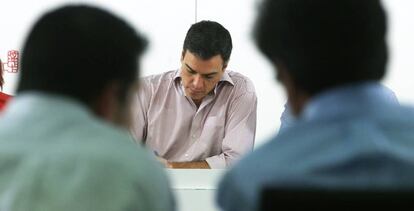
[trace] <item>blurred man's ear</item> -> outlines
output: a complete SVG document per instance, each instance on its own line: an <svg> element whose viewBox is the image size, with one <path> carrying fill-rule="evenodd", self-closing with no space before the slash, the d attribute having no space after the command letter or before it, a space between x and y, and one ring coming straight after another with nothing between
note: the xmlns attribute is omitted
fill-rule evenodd
<svg viewBox="0 0 414 211"><path fill-rule="evenodd" d="M296 83L289 71L288 68L282 61L276 59L272 62L275 67L277 80L281 83L285 90L285 93L288 99L288 103L292 111L292 113L296 116L300 115L304 107L310 98L309 95L304 92Z"/></svg>
<svg viewBox="0 0 414 211"><path fill-rule="evenodd" d="M282 84L282 85L285 89L286 94L288 94L291 86L292 86L293 81L292 81L286 66L282 61L275 59L272 61L276 74L276 78L278 82Z"/></svg>
<svg viewBox="0 0 414 211"><path fill-rule="evenodd" d="M108 84L102 92L100 96L97 97L92 107L93 110L96 115L106 121L122 127L129 128L130 124L130 107L132 88L129 89L126 97L125 102L121 102L119 94L120 94L120 87L119 82L112 82Z"/></svg>
<svg viewBox="0 0 414 211"><path fill-rule="evenodd" d="M116 82L112 82L104 88L104 89L101 93L96 99L93 103L92 108L95 114L103 119L107 121L112 121L117 105L117 100L116 98L119 87L117 83Z"/></svg>

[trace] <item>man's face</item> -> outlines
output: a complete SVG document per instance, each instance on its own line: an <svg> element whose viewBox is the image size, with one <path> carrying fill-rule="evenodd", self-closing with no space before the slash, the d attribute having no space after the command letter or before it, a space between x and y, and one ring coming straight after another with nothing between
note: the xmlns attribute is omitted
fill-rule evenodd
<svg viewBox="0 0 414 211"><path fill-rule="evenodd" d="M226 67L220 55L213 56L213 57L207 60L203 60L187 50L183 54L181 61L182 64L181 69L181 76L183 85L185 89L186 96L190 97L195 101L199 102L212 91L220 80L224 72Z"/></svg>

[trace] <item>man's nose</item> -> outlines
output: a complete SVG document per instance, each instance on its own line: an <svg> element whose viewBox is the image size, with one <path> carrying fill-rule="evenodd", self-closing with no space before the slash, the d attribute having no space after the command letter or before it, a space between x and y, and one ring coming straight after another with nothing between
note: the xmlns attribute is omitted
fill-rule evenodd
<svg viewBox="0 0 414 211"><path fill-rule="evenodd" d="M196 75L194 78L193 83L194 88L197 90L203 89L204 85L204 81L202 77L200 75Z"/></svg>

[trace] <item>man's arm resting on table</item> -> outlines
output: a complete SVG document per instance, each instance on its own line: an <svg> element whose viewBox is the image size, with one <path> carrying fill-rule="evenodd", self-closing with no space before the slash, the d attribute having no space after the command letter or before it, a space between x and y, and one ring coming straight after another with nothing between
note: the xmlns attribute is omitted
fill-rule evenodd
<svg viewBox="0 0 414 211"><path fill-rule="evenodd" d="M178 168L195 169L210 169L210 168L209 164L205 161L194 161L192 162L168 162L167 167L169 168L180 169Z"/></svg>
<svg viewBox="0 0 414 211"><path fill-rule="evenodd" d="M192 169L210 169L210 168L209 164L205 161L201 161L185 162L174 162L168 161L165 159L157 155L156 156L159 162L163 164L165 168L174 168L181 169L179 168Z"/></svg>

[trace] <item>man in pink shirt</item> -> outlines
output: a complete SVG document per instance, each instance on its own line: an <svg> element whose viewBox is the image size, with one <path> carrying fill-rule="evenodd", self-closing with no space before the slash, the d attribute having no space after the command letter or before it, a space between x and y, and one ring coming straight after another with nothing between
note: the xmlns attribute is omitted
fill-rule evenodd
<svg viewBox="0 0 414 211"><path fill-rule="evenodd" d="M137 141L141 142L154 151L159 160L168 168L225 168L237 161L241 156L253 149L256 127L256 116L257 100L253 84L248 78L238 73L226 69L231 54L232 44L230 33L219 23L211 21L202 21L192 25L188 31L184 42L181 60L181 69L143 78L134 111L134 124L132 131Z"/></svg>

